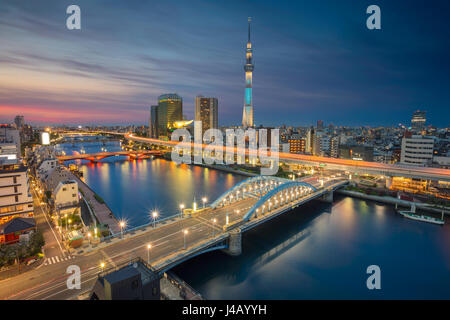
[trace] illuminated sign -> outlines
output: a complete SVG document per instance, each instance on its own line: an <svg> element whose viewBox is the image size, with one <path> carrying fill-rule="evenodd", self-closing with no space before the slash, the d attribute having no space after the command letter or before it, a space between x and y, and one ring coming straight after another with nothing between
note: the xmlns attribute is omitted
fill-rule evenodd
<svg viewBox="0 0 450 320"><path fill-rule="evenodd" d="M44 145L49 145L50 143L50 137L48 132L42 132L41 137L41 144Z"/></svg>

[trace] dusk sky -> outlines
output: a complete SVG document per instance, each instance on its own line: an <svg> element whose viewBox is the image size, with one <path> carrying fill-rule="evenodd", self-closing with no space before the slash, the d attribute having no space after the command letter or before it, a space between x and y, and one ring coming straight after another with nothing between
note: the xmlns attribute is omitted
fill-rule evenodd
<svg viewBox="0 0 450 320"><path fill-rule="evenodd" d="M172 1L57 0L51 1L1 0L0 8L0 122L11 122L16 114L23 114L27 122L35 124L148 124L149 108L163 93L178 93L183 99L185 116L192 120L194 113L194 99L196 95L213 96L219 99L219 125L241 124L244 99L244 78L245 48L247 37L247 17L252 16L252 39L254 51L253 96L255 123L266 125L311 125L319 119L339 125L394 125L400 123L408 125L413 111L419 109L427 110L428 124L444 127L450 125L450 1L356 1L352 0L308 1L246 1L242 0ZM366 25L366 8L373 3L381 7L381 30L367 30ZM81 7L81 30L67 30L66 25L66 9L71 3Z"/></svg>

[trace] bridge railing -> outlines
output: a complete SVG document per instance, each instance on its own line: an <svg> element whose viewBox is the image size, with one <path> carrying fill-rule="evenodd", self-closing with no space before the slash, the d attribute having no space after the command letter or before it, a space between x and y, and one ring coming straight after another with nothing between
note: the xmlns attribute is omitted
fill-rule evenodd
<svg viewBox="0 0 450 320"><path fill-rule="evenodd" d="M182 220L186 218L185 216L181 217L180 218L180 214L176 214L160 219L156 220L155 223L152 222L125 230L122 232L115 233L109 236L101 238L100 242L103 242L112 239L116 237L121 237L122 234L125 235L132 232L147 228L149 226L153 228L154 223L155 225L155 229L161 226L161 223L171 220L174 220L174 222L177 220Z"/></svg>

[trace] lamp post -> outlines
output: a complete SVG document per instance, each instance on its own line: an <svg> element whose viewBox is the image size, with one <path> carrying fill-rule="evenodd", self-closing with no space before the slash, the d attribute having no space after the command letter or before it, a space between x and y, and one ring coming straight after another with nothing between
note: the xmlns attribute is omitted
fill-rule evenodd
<svg viewBox="0 0 450 320"><path fill-rule="evenodd" d="M70 225L72 221L71 219L68 219L69 227L69 231L71 229L70 226Z"/></svg>
<svg viewBox="0 0 450 320"><path fill-rule="evenodd" d="M152 213L153 223L153 228L155 228L156 224L156 220L158 216L158 212L157 211L153 211Z"/></svg>
<svg viewBox="0 0 450 320"><path fill-rule="evenodd" d="M125 222L124 221L120 221L119 225L121 230L121 238L123 238L123 229L125 226Z"/></svg>
<svg viewBox="0 0 450 320"><path fill-rule="evenodd" d="M212 226L213 228L212 233L212 237L216 236L215 235L215 225L217 221L216 218L214 218L212 219L213 225Z"/></svg>
<svg viewBox="0 0 450 320"><path fill-rule="evenodd" d="M65 227L67 233L67 214L65 214Z"/></svg>
<svg viewBox="0 0 450 320"><path fill-rule="evenodd" d="M91 244L91 236L92 236L90 232L88 232L87 237L88 235L89 245Z"/></svg>
<svg viewBox="0 0 450 320"><path fill-rule="evenodd" d="M150 264L150 250L152 247L151 243L150 245L149 243L147 246L148 255L148 259L147 263Z"/></svg>
<svg viewBox="0 0 450 320"><path fill-rule="evenodd" d="M207 198L205 197L202 198L203 206L203 210L205 207L205 205L207 201Z"/></svg>
<svg viewBox="0 0 450 320"><path fill-rule="evenodd" d="M180 204L180 218L184 217L183 216L183 210L185 206L183 205L185 204Z"/></svg>
<svg viewBox="0 0 450 320"><path fill-rule="evenodd" d="M100 263L101 272L102 274L105 266L105 263L103 262Z"/></svg>
<svg viewBox="0 0 450 320"><path fill-rule="evenodd" d="M186 235L188 234L188 230L186 229L183 230L184 244L184 248L186 251Z"/></svg>

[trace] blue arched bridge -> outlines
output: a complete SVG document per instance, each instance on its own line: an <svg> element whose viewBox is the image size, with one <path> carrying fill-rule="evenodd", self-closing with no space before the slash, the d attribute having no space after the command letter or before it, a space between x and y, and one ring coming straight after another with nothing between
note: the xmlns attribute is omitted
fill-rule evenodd
<svg viewBox="0 0 450 320"><path fill-rule="evenodd" d="M345 178L330 178L310 177L306 180L292 180L270 176L256 176L247 179L237 184L208 205L195 210L186 208L178 214L155 222L101 239L99 243L89 245L83 252L99 249L117 252L124 250L130 251L133 246L138 247L132 251L143 259L148 255L149 264L156 270L164 272L184 261L201 254L215 250L222 250L231 255L240 255L241 249L242 233L285 213L305 203L315 199L329 202L333 202L333 191L349 183ZM151 255L149 249L145 250L145 243L151 244Z"/></svg>

